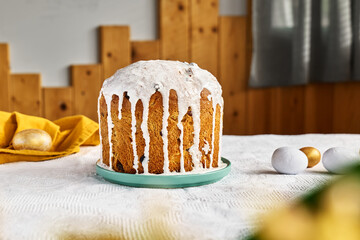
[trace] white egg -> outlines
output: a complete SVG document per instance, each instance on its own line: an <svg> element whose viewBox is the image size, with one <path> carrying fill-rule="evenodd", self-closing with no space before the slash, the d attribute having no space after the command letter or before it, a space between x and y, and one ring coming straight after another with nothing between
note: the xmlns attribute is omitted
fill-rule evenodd
<svg viewBox="0 0 360 240"><path fill-rule="evenodd" d="M358 152L354 150L348 148L342 147L334 147L329 149L324 153L322 158L322 162L325 168L330 172L340 174L344 173L344 168L356 163L356 162L360 163L360 156Z"/></svg>
<svg viewBox="0 0 360 240"><path fill-rule="evenodd" d="M272 156L272 165L277 172L285 174L297 174L303 171L307 168L308 164L308 158L303 152L296 148L290 147L282 147L275 150Z"/></svg>

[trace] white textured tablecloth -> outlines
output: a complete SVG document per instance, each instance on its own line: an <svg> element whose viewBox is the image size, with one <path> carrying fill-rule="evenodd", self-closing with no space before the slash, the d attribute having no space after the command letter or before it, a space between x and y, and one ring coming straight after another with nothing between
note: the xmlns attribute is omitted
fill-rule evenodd
<svg viewBox="0 0 360 240"><path fill-rule="evenodd" d="M241 238L250 232L258 224L257 216L273 208L275 203L291 200L310 189L329 180L332 176L325 171L321 164L310 170L296 176L275 174L270 159L273 151L279 146L292 146L296 147L313 146L324 152L327 148L335 146L360 146L360 135L303 135L293 136L260 135L256 136L223 136L223 156L232 161L232 169L229 175L219 182L210 185L181 189L148 189L134 188L108 183L95 174L95 163L100 155L100 147L83 147L80 153L60 159L41 162L23 162L0 165L0 239L70 239L76 237L89 237L101 239L107 238L144 239L230 239Z"/></svg>

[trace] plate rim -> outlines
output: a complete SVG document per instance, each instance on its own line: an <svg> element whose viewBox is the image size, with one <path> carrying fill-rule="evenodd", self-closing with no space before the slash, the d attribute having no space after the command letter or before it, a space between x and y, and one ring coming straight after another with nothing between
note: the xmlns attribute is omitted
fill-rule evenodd
<svg viewBox="0 0 360 240"><path fill-rule="evenodd" d="M100 159L96 162L96 174L100 176L105 180L112 183L126 186L144 188L183 188L197 186L205 185L217 182L223 178L228 175L231 169L231 163L227 158L221 157L222 162L226 164L224 168L213 170L208 172L188 174L174 175L150 174L136 174L122 173L109 170L99 166L98 161L99 163ZM192 179L190 178L194 178L199 181L192 181L185 183L167 183L167 182L155 184L153 183L147 183L146 180L154 181L159 180L163 180L167 179L172 181L177 180ZM101 172L104 172L112 177L120 177L125 178L120 180L113 179L103 175ZM206 178L213 175L221 175L210 179L210 180ZM136 183L140 180L144 180L144 183Z"/></svg>

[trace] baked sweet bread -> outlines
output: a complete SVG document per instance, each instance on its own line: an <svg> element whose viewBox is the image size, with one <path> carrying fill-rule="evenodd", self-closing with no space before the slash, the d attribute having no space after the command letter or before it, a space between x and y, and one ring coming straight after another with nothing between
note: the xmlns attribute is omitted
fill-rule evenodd
<svg viewBox="0 0 360 240"><path fill-rule="evenodd" d="M148 173L157 174L179 172L186 172L219 167L220 161L223 109L222 89L215 77L207 71L200 68L194 63L185 63L176 61L153 60L149 61L139 61L119 70L111 77L104 81L99 97L98 106L102 152L101 161L111 169L118 172L136 174Z"/></svg>

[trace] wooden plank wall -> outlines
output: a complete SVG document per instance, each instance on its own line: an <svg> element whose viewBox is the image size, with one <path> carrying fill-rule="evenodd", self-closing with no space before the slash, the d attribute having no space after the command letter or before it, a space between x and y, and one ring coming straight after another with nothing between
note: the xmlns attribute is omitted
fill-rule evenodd
<svg viewBox="0 0 360 240"><path fill-rule="evenodd" d="M41 74L11 74L9 84L9 91L10 105L9 107L10 111L15 111L26 114L38 116L42 116L41 78Z"/></svg>
<svg viewBox="0 0 360 240"><path fill-rule="evenodd" d="M98 97L102 84L102 80L103 78L100 64L93 64L91 65L73 65L71 68L72 85L73 87L74 110L75 114L81 114L89 117L97 121L98 120L97 107Z"/></svg>
<svg viewBox="0 0 360 240"><path fill-rule="evenodd" d="M159 0L159 21L160 49L160 53L161 59L185 61L189 61L189 0Z"/></svg>
<svg viewBox="0 0 360 240"><path fill-rule="evenodd" d="M135 41L131 42L131 49L132 47L131 53L132 57L131 62L136 62L140 60L149 60L160 59L160 42L156 40L154 41Z"/></svg>
<svg viewBox="0 0 360 240"><path fill-rule="evenodd" d="M43 88L43 117L52 120L60 119L60 118L73 115L75 113L74 109L73 92L73 87L60 87L58 88Z"/></svg>
<svg viewBox="0 0 360 240"><path fill-rule="evenodd" d="M190 57L191 61L196 63L202 68L206 69L210 72L215 76L218 76L218 21L219 17L218 12L218 0L199 0L190 0Z"/></svg>
<svg viewBox="0 0 360 240"><path fill-rule="evenodd" d="M9 85L10 70L9 49L9 48L8 44L0 43L0 94L0 109L7 111L9 110L9 88L8 83Z"/></svg>
<svg viewBox="0 0 360 240"><path fill-rule="evenodd" d="M246 19L239 17L235 18L231 17L220 17L220 44L219 48L220 52L219 65L219 80L222 86L224 102L226 105L224 114L225 128L225 133L229 134L235 132L246 132L247 121L246 114L247 94L246 96L247 86L246 80L247 74L244 68L238 68L238 66L244 66L246 63L245 39L246 33Z"/></svg>
<svg viewBox="0 0 360 240"><path fill-rule="evenodd" d="M101 61L103 68L103 80L113 75L117 70L131 64L130 36L130 28L127 26L100 26L100 51Z"/></svg>
<svg viewBox="0 0 360 240"><path fill-rule="evenodd" d="M40 84L41 80L40 74L10 74L9 45L0 42L0 110L21 112L45 117L52 120L75 114L83 114L97 121L97 101L101 85L104 79L110 76L118 69L138 60L165 59L195 62L201 67L213 73L222 85L225 103L224 114L224 134L255 134L272 133L277 134L324 133L360 133L360 112L357 108L360 104L360 82L328 84L310 84L303 86L264 88L252 89L248 87L252 54L252 16L218 16L218 0L159 0L159 39L147 41L131 41L129 26L117 25L99 27L99 63L71 66L72 87L41 88ZM251 0L248 0L248 13L251 13Z"/></svg>

